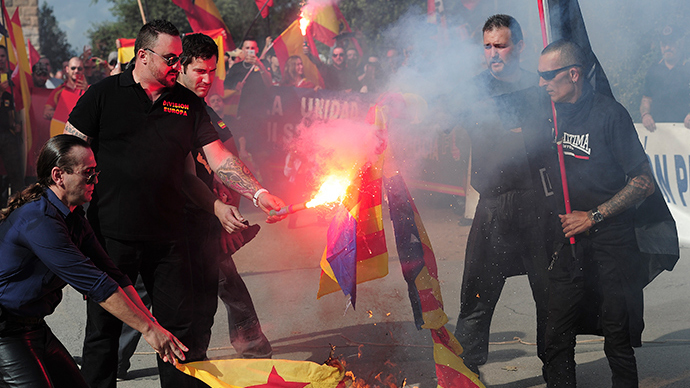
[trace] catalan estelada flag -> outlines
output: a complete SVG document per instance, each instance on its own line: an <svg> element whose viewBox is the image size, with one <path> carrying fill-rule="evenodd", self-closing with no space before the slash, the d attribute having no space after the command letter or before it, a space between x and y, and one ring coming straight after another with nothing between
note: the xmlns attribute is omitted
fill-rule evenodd
<svg viewBox="0 0 690 388"><path fill-rule="evenodd" d="M212 388L241 388L248 387L257 388L261 387L268 388L344 388L345 373L343 369L333 366L317 364L313 362L270 359L229 359L225 360L210 360L176 365L179 370L204 382Z"/></svg>
<svg viewBox="0 0 690 388"><path fill-rule="evenodd" d="M220 14L213 0L172 0L172 2L184 10L191 27L194 32L199 32L218 29L223 29L226 33L227 38L224 43L224 51L229 51L235 49L235 46L231 39L231 35Z"/></svg>
<svg viewBox="0 0 690 388"><path fill-rule="evenodd" d="M383 155L376 162L363 167L348 189L346 196L342 203L343 210L332 220L327 237L327 246L320 262L322 270L317 298L342 289L345 294L350 296L354 308L356 301L356 284L384 277L388 274L388 256L382 218L382 179Z"/></svg>
<svg viewBox="0 0 690 388"><path fill-rule="evenodd" d="M323 87L323 81L317 67L308 57L303 54L303 50L304 38L301 33L299 24L299 20L296 20L278 37L273 41L273 47L283 72L286 67L287 59L291 56L296 55L301 57L303 64L304 77L315 84Z"/></svg>

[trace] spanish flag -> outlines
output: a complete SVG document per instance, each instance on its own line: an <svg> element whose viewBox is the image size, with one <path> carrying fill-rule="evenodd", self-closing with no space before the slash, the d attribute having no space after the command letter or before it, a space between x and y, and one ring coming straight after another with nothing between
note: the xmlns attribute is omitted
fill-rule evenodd
<svg viewBox="0 0 690 388"><path fill-rule="evenodd" d="M225 40L223 50L228 51L235 49L235 46L231 39L231 35L220 14L213 0L172 0L172 2L184 10L191 27L194 32L199 32L218 29L223 29L226 33L227 40Z"/></svg>
<svg viewBox="0 0 690 388"><path fill-rule="evenodd" d="M131 39L121 38L117 40L118 52L118 63L126 64L134 58L134 48L136 39Z"/></svg>
<svg viewBox="0 0 690 388"><path fill-rule="evenodd" d="M212 388L237 388L250 387L257 388L261 387L304 388L337 388L344 387L345 374L343 369L333 366L317 364L313 362L270 359L223 359L194 362L184 364L180 363L176 366L181 371L202 381Z"/></svg>
<svg viewBox="0 0 690 388"><path fill-rule="evenodd" d="M284 71L287 60L290 56L296 55L302 58L305 79L323 87L323 81L317 67L308 57L303 54L303 50L304 38L301 33L299 24L299 20L296 20L278 37L273 41L273 47L280 64L280 68Z"/></svg>

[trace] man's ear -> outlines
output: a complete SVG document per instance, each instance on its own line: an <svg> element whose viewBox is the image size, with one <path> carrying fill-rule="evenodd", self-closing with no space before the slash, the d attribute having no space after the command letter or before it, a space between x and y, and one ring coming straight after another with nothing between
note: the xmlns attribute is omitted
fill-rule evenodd
<svg viewBox="0 0 690 388"><path fill-rule="evenodd" d="M57 167L53 167L51 171L51 177L53 181L57 186L61 185L64 180L64 176L65 172L59 168Z"/></svg>
<svg viewBox="0 0 690 388"><path fill-rule="evenodd" d="M574 67L569 70L569 73L572 83L577 83L579 79L582 75L581 73L581 69L576 67Z"/></svg>
<svg viewBox="0 0 690 388"><path fill-rule="evenodd" d="M525 45L523 40L521 40L515 45L518 52L518 53L522 53L523 49L524 49Z"/></svg>

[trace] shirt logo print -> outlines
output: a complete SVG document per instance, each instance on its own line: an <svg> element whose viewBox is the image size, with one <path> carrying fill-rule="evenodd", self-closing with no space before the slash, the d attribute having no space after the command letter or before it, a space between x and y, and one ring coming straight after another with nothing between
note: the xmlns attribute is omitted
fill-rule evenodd
<svg viewBox="0 0 690 388"><path fill-rule="evenodd" d="M189 106L188 104L184 104L166 101L163 101L163 108L164 112L168 113L172 113L184 116L188 116Z"/></svg>
<svg viewBox="0 0 690 388"><path fill-rule="evenodd" d="M564 154L580 159L589 159L591 152L589 145L589 134L576 135L563 132L563 143Z"/></svg>

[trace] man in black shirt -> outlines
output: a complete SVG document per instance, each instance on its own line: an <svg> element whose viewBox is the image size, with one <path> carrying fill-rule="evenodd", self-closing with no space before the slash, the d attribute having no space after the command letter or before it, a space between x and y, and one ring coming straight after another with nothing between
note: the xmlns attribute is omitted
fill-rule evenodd
<svg viewBox="0 0 690 388"><path fill-rule="evenodd" d="M567 246L554 254L549 273L550 279L544 374L548 387L576 387L574 357L575 337L584 316L583 309L595 303L592 299L586 299L588 289L593 289L598 300L596 316L605 340L604 350L611 368L613 387L639 387L633 346L639 346L641 333L642 287L645 271L637 244L633 220L636 205L654 192L654 182L650 166L628 112L616 101L594 91L584 77L585 57L578 45L566 41L556 41L543 49L539 62L540 85L555 104L558 121L558 132L563 146L564 162L573 213L565 214L562 201L559 207L560 229L555 232L561 236L556 242ZM546 170L552 182L561 182L554 142L551 106L547 100L528 112L522 126L525 130L525 140L531 160L541 157L550 162ZM575 236L574 257L566 239ZM539 99L522 98L527 102Z"/></svg>
<svg viewBox="0 0 690 388"><path fill-rule="evenodd" d="M183 341L188 337L191 313L189 293L188 262L184 254L183 223L185 160L193 149L202 148L212 169L223 183L251 200L263 210L279 209L284 203L261 187L241 161L224 147L212 126L202 100L177 82L182 46L178 31L170 22L157 20L144 25L136 38L134 66L89 88L71 112L65 131L91 142L102 173L101 181L88 210L89 219L105 243L106 250L119 268L133 280L139 273L152 299L153 309L161 324ZM94 303L88 302L86 335L84 347L82 372L92 387L114 387L116 382L117 351L121 325L110 315ZM181 387L195 382L172 366L166 366L158 360L162 387ZM230 223L241 229L241 220L236 219ZM275 222L281 218L269 217L268 222Z"/></svg>
<svg viewBox="0 0 690 388"><path fill-rule="evenodd" d="M481 194L468 238L461 291L461 308L455 332L456 337L464 349L462 357L465 363L473 372L478 373L478 367L487 361L491 318L507 277L524 274L528 275L537 309L537 335L538 353L541 359L544 351L543 337L546 318L547 284L546 268L549 263L544 250L542 233L536 224L536 208L521 131L517 130L501 130L486 122L467 129L472 142L472 166L471 185ZM524 46L520 25L513 17L499 14L489 18L483 27L484 52L488 69L474 78L479 100L526 88L537 84L537 76L520 68L520 54ZM501 112L492 111L480 116L494 117Z"/></svg>
<svg viewBox="0 0 690 388"><path fill-rule="evenodd" d="M21 117L15 109L15 101L12 89L12 85L8 78L10 78L8 53L5 46L0 45L0 74L4 75L0 83L0 154L8 179L12 194L20 192L24 187L25 163L25 157L22 151L24 143L22 136L22 126ZM3 193L1 197L3 207L8 199L6 193L7 186L5 184Z"/></svg>
<svg viewBox="0 0 690 388"><path fill-rule="evenodd" d="M660 46L662 54L662 59L648 70L645 80L643 95L640 107L640 112L643 124L651 132L656 131L656 122L669 122L678 123L683 122L686 128L690 128L690 67L684 61L684 38L678 27L666 26L662 31L660 39Z"/></svg>

